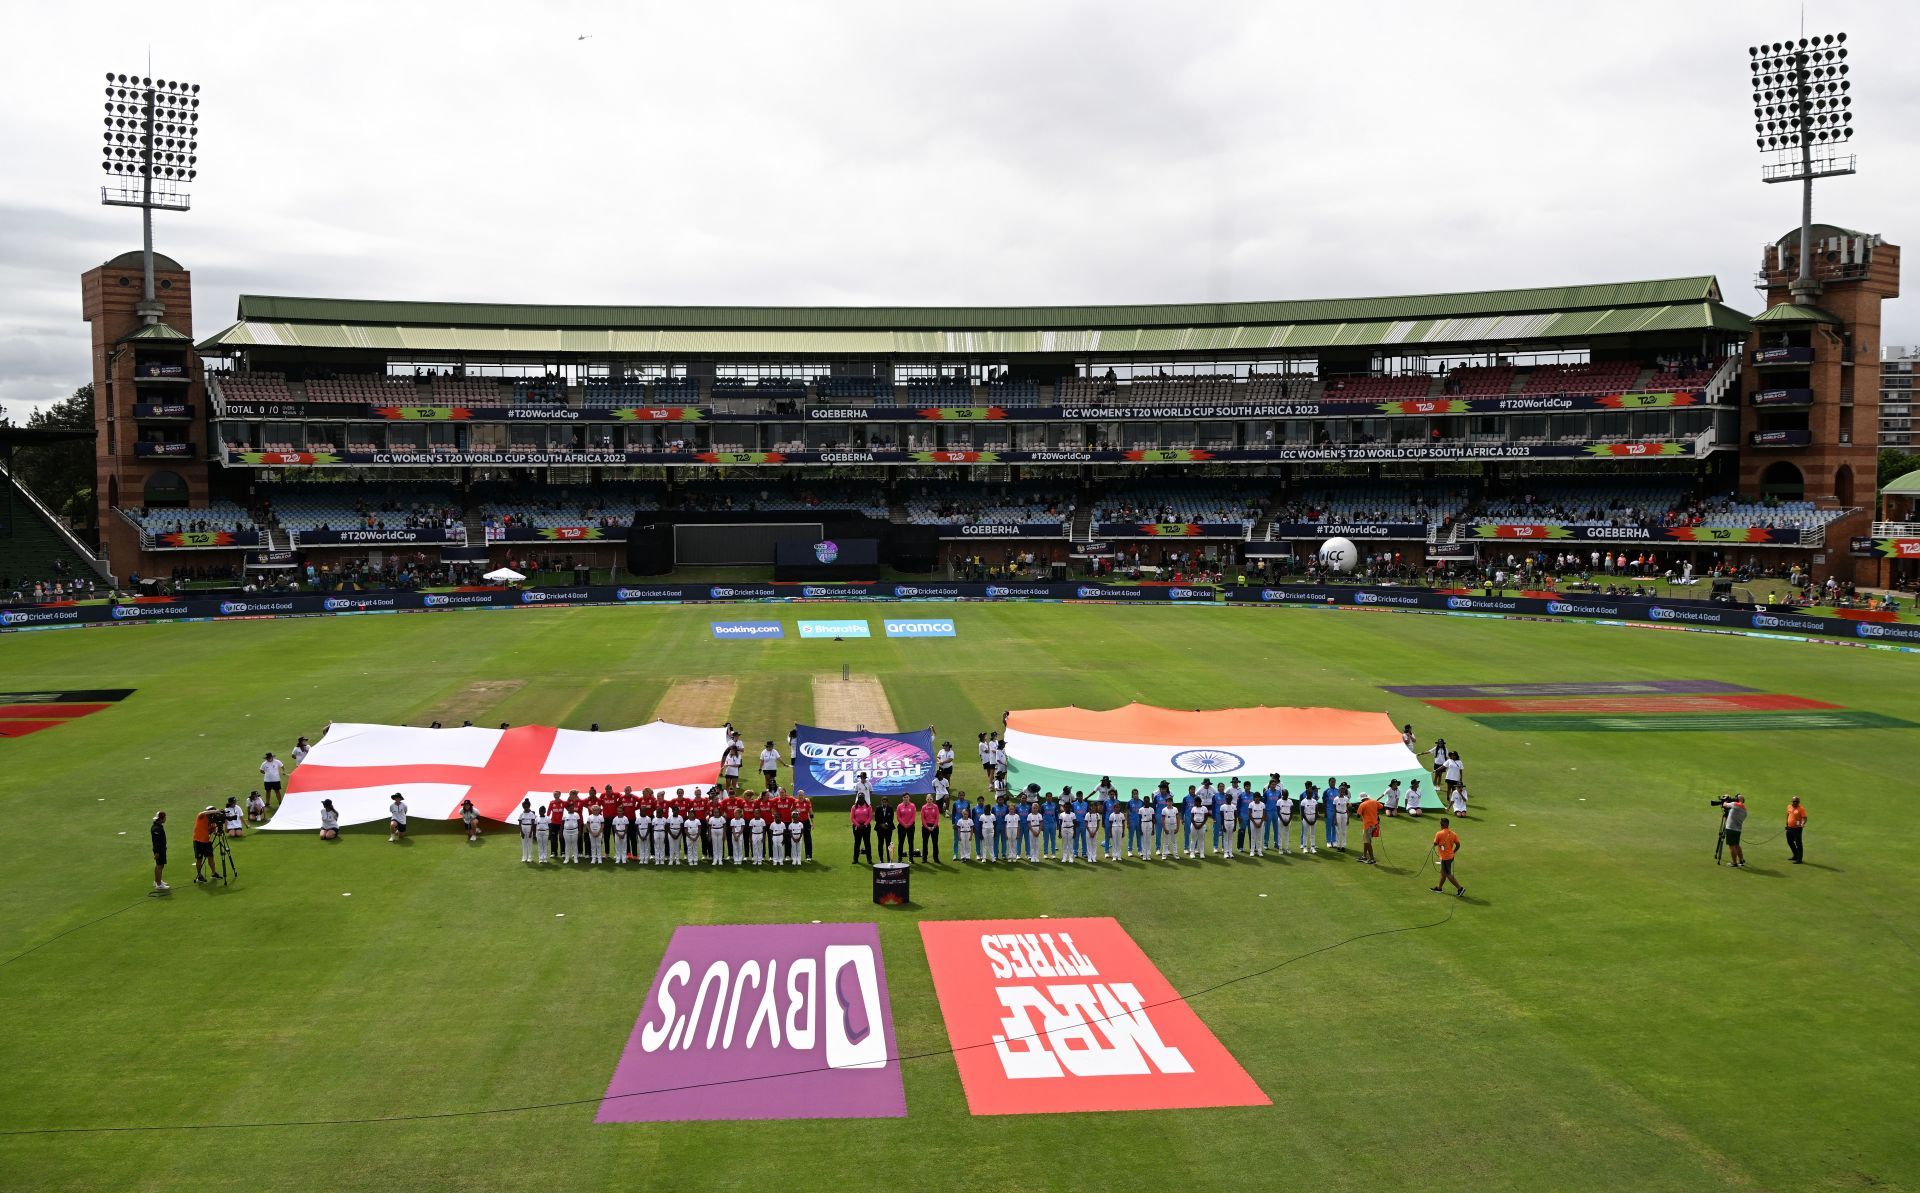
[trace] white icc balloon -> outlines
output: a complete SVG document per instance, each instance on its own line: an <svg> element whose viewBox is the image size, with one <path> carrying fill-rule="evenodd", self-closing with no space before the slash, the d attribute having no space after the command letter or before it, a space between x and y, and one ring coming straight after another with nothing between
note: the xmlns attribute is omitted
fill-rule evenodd
<svg viewBox="0 0 1920 1193"><path fill-rule="evenodd" d="M1330 538L1319 547L1318 557L1322 567L1342 573L1352 572L1358 563L1358 552L1354 542L1345 538Z"/></svg>

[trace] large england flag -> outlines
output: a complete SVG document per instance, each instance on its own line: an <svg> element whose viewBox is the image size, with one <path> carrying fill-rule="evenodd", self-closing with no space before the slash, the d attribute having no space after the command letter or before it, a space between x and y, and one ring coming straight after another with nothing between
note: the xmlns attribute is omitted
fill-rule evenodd
<svg viewBox="0 0 1920 1193"><path fill-rule="evenodd" d="M1123 795L1135 787L1146 794L1166 780L1177 795L1207 779L1219 786L1236 777L1261 785L1275 772L1295 792L1307 781L1324 784L1331 777L1351 784L1354 798L1383 792L1394 777L1404 785L1427 774L1420 761L1402 742L1399 731L1385 714L1323 708L1248 708L1195 711L1167 709L1136 703L1103 712L1072 707L1011 712L1004 737L1012 787L1034 783L1050 793L1066 785L1090 792L1105 775ZM1432 794L1423 792L1425 806L1438 806Z"/></svg>
<svg viewBox="0 0 1920 1193"><path fill-rule="evenodd" d="M527 798L541 805L556 791L585 791L589 786L673 791L716 782L726 738L723 730L657 722L613 732L586 732L531 725L503 730L472 727L445 729L335 722L288 779L285 800L265 828L280 830L318 829L322 799L331 799L343 825L386 820L392 796L399 791L414 818L456 818L462 801L470 798L481 815L494 820L509 820Z"/></svg>

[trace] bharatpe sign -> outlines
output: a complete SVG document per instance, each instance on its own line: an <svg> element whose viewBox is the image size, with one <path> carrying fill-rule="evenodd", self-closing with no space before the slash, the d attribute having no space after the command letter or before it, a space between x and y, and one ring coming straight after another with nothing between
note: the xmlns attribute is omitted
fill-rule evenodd
<svg viewBox="0 0 1920 1193"><path fill-rule="evenodd" d="M951 638L957 635L955 623L950 619L888 619L883 622L885 635L889 638Z"/></svg>
<svg viewBox="0 0 1920 1193"><path fill-rule="evenodd" d="M795 787L799 794L818 797L845 796L854 792L859 776L865 773L876 797L931 793L933 772L933 730L891 735L867 731L847 731L799 725L794 764Z"/></svg>
<svg viewBox="0 0 1920 1193"><path fill-rule="evenodd" d="M801 639L870 638L870 626L866 620L802 620L797 623Z"/></svg>
<svg viewBox="0 0 1920 1193"><path fill-rule="evenodd" d="M920 928L941 1009L971 1113L990 1115L1268 1105L1270 1101L1114 919L1105 918L921 922Z"/></svg>
<svg viewBox="0 0 1920 1193"><path fill-rule="evenodd" d="M596 1115L596 1123L759 1119L904 1117L906 1108L880 943L875 924L833 924L683 926L675 930Z"/></svg>
<svg viewBox="0 0 1920 1193"><path fill-rule="evenodd" d="M711 622L714 639L763 639L784 638L784 629L782 623L770 621L749 621L745 622Z"/></svg>

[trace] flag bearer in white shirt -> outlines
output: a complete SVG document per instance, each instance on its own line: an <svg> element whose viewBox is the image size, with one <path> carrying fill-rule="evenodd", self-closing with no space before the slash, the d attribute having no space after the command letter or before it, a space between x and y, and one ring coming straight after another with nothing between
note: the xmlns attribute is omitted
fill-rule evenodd
<svg viewBox="0 0 1920 1193"><path fill-rule="evenodd" d="M1329 814L1332 816L1335 836L1334 847L1343 853L1346 849L1346 835L1350 809L1350 784L1342 783L1335 793L1330 805Z"/></svg>
<svg viewBox="0 0 1920 1193"><path fill-rule="evenodd" d="M516 818L520 830L521 852L522 863L534 862L534 850L535 840L534 823L537 818L532 809L530 799L526 799Z"/></svg>
<svg viewBox="0 0 1920 1193"><path fill-rule="evenodd" d="M576 865L579 861L579 840L581 828L580 812L570 808L563 815L562 830L564 850L563 863Z"/></svg>
<svg viewBox="0 0 1920 1193"><path fill-rule="evenodd" d="M1248 829L1249 850L1254 857L1264 857L1265 815L1266 803L1262 793L1256 793L1248 806L1250 822Z"/></svg>
<svg viewBox="0 0 1920 1193"><path fill-rule="evenodd" d="M1315 841L1316 822L1320 811L1321 796L1310 782L1303 790L1299 804L1300 818L1300 847L1302 853L1317 854L1318 850Z"/></svg>

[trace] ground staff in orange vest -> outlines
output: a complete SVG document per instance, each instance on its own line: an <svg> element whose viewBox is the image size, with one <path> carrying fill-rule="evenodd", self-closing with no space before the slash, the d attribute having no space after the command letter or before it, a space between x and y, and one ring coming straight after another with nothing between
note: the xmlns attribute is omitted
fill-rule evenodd
<svg viewBox="0 0 1920 1193"><path fill-rule="evenodd" d="M1440 829L1435 835L1433 844L1439 860L1440 870L1440 883L1430 889L1435 892L1443 892L1447 883L1452 882L1458 895L1464 897L1464 888L1453 874L1454 859L1461 846L1460 838L1451 830L1449 818L1442 817Z"/></svg>
<svg viewBox="0 0 1920 1193"><path fill-rule="evenodd" d="M1808 817L1799 797L1793 797L1787 809L1786 818L1785 837L1790 850L1792 863L1800 865L1803 861L1803 831Z"/></svg>

